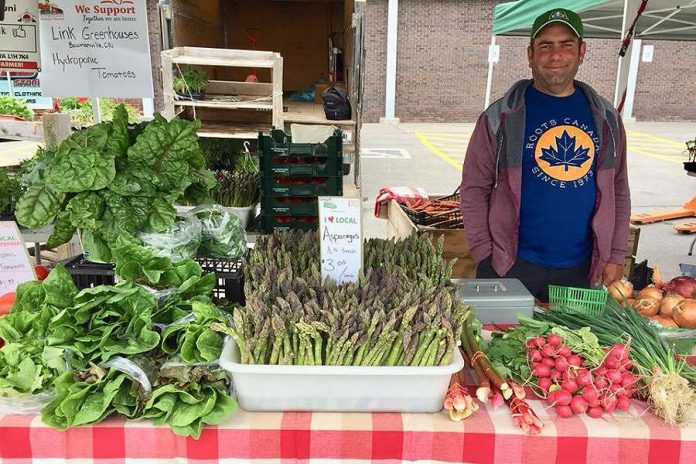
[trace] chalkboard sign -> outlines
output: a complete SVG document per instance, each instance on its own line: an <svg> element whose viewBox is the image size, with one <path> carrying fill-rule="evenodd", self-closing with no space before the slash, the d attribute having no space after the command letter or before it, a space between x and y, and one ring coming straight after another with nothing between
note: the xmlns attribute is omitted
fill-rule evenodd
<svg viewBox="0 0 696 464"><path fill-rule="evenodd" d="M4 221L0 223L0 295L10 292L14 292L19 284L31 280L36 280L35 273L22 236L15 222Z"/></svg>
<svg viewBox="0 0 696 464"><path fill-rule="evenodd" d="M319 206L321 249L321 266L322 278L330 277L338 283L356 282L363 262L363 248L361 217L361 199L338 197L319 197Z"/></svg>

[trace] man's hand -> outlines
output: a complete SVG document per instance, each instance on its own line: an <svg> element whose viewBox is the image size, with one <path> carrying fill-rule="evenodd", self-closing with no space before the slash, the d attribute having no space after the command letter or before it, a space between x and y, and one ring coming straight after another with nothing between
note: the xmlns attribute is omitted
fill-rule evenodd
<svg viewBox="0 0 696 464"><path fill-rule="evenodd" d="M603 285L608 286L612 283L622 278L624 274L624 269L623 265L618 264L614 263L607 263L603 270L602 277Z"/></svg>

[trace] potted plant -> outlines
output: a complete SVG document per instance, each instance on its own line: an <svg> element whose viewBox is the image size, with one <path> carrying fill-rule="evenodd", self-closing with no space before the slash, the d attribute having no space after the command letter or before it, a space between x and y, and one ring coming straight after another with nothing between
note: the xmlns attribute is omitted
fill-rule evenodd
<svg viewBox="0 0 696 464"><path fill-rule="evenodd" d="M209 81L208 76L204 71L198 70L189 66L185 66L174 79L173 84L174 90L181 98L193 100L202 100L204 96L204 87Z"/></svg>

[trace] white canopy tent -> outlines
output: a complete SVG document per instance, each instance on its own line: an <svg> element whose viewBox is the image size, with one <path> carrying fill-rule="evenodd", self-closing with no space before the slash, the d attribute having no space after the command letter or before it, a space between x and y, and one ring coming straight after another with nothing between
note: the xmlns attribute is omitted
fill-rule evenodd
<svg viewBox="0 0 696 464"><path fill-rule="evenodd" d="M551 3L546 0L517 0L519 1L501 3L495 7L492 42L494 46L496 35L528 36L531 25L536 17L553 6L572 9L578 12L583 20L586 38L616 38L617 62L616 90L613 103L618 107L624 97L623 115L630 118L641 47L641 39L660 40L696 40L696 0L558 0ZM489 72L485 106L489 105L493 65L493 60L489 60ZM632 44L626 48L624 56L619 56L622 42L628 35L631 30L633 39Z"/></svg>

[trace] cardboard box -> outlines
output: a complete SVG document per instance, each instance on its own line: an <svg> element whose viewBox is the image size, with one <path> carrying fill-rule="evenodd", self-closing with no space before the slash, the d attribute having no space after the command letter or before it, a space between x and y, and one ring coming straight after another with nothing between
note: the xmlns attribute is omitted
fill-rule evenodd
<svg viewBox="0 0 696 464"><path fill-rule="evenodd" d="M387 234L388 238L404 239L414 232L421 234L428 234L435 243L442 236L444 236L443 258L448 259L457 258L452 274L452 278L475 278L476 270L476 265L471 256L465 229L433 229L415 225L406 214L401 207L395 200L391 200L388 205L387 214ZM444 195L434 195L430 198L439 198Z"/></svg>

